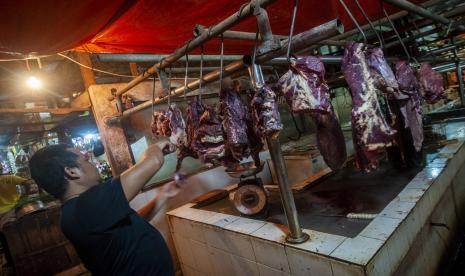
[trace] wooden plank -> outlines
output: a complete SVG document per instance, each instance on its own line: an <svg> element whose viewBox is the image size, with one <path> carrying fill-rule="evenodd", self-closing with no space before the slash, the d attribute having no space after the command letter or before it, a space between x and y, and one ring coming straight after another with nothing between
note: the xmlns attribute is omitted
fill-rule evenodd
<svg viewBox="0 0 465 276"><path fill-rule="evenodd" d="M115 101L110 101L107 99L111 98L111 89L121 89L127 84L103 84L101 85L93 85L88 88L94 115L104 148L113 173L115 176L120 174L134 164L133 157L121 123L119 123L112 125L107 125L105 122L105 118L118 115Z"/></svg>

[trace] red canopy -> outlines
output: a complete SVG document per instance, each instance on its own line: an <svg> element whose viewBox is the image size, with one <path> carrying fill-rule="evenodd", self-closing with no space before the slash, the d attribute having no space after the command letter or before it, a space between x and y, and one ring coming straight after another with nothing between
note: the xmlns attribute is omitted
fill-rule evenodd
<svg viewBox="0 0 465 276"><path fill-rule="evenodd" d="M36 1L22 0L18 1L0 1L0 52L14 52L24 54L35 52L39 54L51 54L71 49L92 52L133 53L170 53L193 37L192 33L193 27L197 24L209 26L219 22L236 11L247 1L243 0L171 0L167 1L157 0L114 0L110 1L98 0L58 1L48 0ZM300 0L295 32L300 32L338 17L342 20L347 30L354 26L337 0ZM274 34L288 35L294 0L277 0L267 8ZM241 41L227 41L225 48L226 53L249 53L252 43ZM378 0L359 0L372 20L382 17ZM236 26L234 30L256 32L255 18L251 17ZM366 23L353 0L344 0L362 25ZM217 40L207 44L205 50L210 53L217 52L219 47Z"/></svg>

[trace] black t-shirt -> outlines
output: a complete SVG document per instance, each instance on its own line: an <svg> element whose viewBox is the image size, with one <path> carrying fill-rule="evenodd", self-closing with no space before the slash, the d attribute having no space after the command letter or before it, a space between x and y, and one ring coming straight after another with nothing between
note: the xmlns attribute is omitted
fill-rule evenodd
<svg viewBox="0 0 465 276"><path fill-rule="evenodd" d="M73 244L87 269L96 275L174 275L172 260L166 244L161 234L151 225L131 209L125 196L119 178L114 178L113 180L94 186L79 196L64 203L62 210L61 224L64 234Z"/></svg>

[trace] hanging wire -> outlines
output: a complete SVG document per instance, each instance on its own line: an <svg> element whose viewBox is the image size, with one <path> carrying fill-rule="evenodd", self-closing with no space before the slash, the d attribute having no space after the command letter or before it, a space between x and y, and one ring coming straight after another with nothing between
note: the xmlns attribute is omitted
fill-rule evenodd
<svg viewBox="0 0 465 276"><path fill-rule="evenodd" d="M367 44L367 38L363 30L349 9L346 5L344 1L343 0L339 0L339 1L343 7L345 11L346 11L350 18L353 22L361 34L362 34L363 38L365 44Z"/></svg>
<svg viewBox="0 0 465 276"><path fill-rule="evenodd" d="M203 74L203 70L204 52L204 47L202 43L201 48L201 52L200 69L200 73L199 80L200 78L199 89L199 100L203 99L202 98L202 92Z"/></svg>
<svg viewBox="0 0 465 276"><path fill-rule="evenodd" d="M292 16L290 29L288 41L288 45L286 57L287 57L288 62L290 62L290 58L292 47L292 41L295 25L295 21L297 13L298 4L298 0L294 0L294 5L293 12Z"/></svg>
<svg viewBox="0 0 465 276"><path fill-rule="evenodd" d="M170 69L168 78L169 78L168 96L167 103L168 103L168 107L172 106L171 105L171 89L172 85L171 87L172 82L171 78L172 74L172 65L170 65Z"/></svg>
<svg viewBox="0 0 465 276"><path fill-rule="evenodd" d="M154 72L153 77L153 81L152 96L152 100L151 104L152 114L153 116L154 110L154 103L155 99L156 83L156 77Z"/></svg>
<svg viewBox="0 0 465 276"><path fill-rule="evenodd" d="M384 5L382 0L380 0L380 5L385 17L393 30L402 47L408 58L409 60L410 58L410 54L408 50L402 40L398 32L385 9Z"/></svg>
<svg viewBox="0 0 465 276"><path fill-rule="evenodd" d="M189 55L187 51L188 47L189 49L189 44L191 43L192 39L187 42L185 56L186 61L185 62L185 69L184 84L184 88L183 93L184 101L186 101L186 94L188 89L187 84L188 75L189 61Z"/></svg>
<svg viewBox="0 0 465 276"><path fill-rule="evenodd" d="M380 35L377 31L375 27L370 19L361 5L358 0L354 0L357 6L367 22L369 23L370 27L374 32L379 40L380 46L381 47L383 46L383 42Z"/></svg>
<svg viewBox="0 0 465 276"><path fill-rule="evenodd" d="M255 71L254 67L255 65L256 55L258 43L259 32L258 27L257 25L257 30L256 32L254 45L252 59L252 76L251 76L253 83L255 83L256 85L255 78Z"/></svg>
<svg viewBox="0 0 465 276"><path fill-rule="evenodd" d="M220 56L220 72L219 87L220 85L219 94L220 94L222 90L223 71L223 64L224 46L224 38L222 33L220 37L221 41Z"/></svg>
<svg viewBox="0 0 465 276"><path fill-rule="evenodd" d="M126 75L114 73L102 70L85 65L65 55L61 53L56 54L58 55L84 68L86 68L96 72L98 72L109 75L121 77L130 78L135 78L135 76L130 75Z"/></svg>
<svg viewBox="0 0 465 276"><path fill-rule="evenodd" d="M411 56L407 48L394 25L389 16L385 8L382 0L380 0L381 7L385 16L392 28L401 45L407 56L408 60L409 61L414 60L418 65L418 61Z"/></svg>

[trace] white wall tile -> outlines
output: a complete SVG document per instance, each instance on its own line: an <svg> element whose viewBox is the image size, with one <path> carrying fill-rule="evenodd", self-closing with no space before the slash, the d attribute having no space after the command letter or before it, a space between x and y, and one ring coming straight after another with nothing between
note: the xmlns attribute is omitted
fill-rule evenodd
<svg viewBox="0 0 465 276"><path fill-rule="evenodd" d="M250 238L250 236L245 235L237 233L230 231L226 231L223 229L212 227L207 226L205 229L205 235L207 244L213 247L221 249L232 254L240 256L250 260L255 260L255 256Z"/></svg>
<svg viewBox="0 0 465 276"><path fill-rule="evenodd" d="M394 200L389 203L383 210L379 215L379 217L385 217L389 218L400 219L402 220L407 217L407 216L415 206L415 203L407 202L403 202Z"/></svg>
<svg viewBox="0 0 465 276"><path fill-rule="evenodd" d="M240 218L232 223L225 226L223 227L226 229L237 232L247 234L249 234L257 230L265 225L265 222L247 218Z"/></svg>
<svg viewBox="0 0 465 276"><path fill-rule="evenodd" d="M258 263L257 263L259 271L259 275L262 276L290 276L290 274L277 270L262 264Z"/></svg>
<svg viewBox="0 0 465 276"><path fill-rule="evenodd" d="M306 242L299 244L286 244L286 246L292 247L303 250L307 251L321 254L328 255L332 252L347 239L346 237L335 235L325 233L306 229L302 230L308 234L310 238Z"/></svg>
<svg viewBox="0 0 465 276"><path fill-rule="evenodd" d="M351 264L335 261L331 261L332 271L334 276L361 276L365 275L364 271L363 271L362 267Z"/></svg>
<svg viewBox="0 0 465 276"><path fill-rule="evenodd" d="M196 266L194 256L190 242L190 240L181 236L177 234L174 234L173 238L175 243L177 253L181 263L189 266L193 268Z"/></svg>
<svg viewBox="0 0 465 276"><path fill-rule="evenodd" d="M209 250L211 259L211 262L213 266L214 276L233 276L235 275L234 270L234 266L232 265L231 256L229 253L219 249L210 246Z"/></svg>
<svg viewBox="0 0 465 276"><path fill-rule="evenodd" d="M218 213L213 216L209 218L205 221L205 224L212 225L220 227L223 227L241 218L237 216L236 216L219 213Z"/></svg>
<svg viewBox="0 0 465 276"><path fill-rule="evenodd" d="M252 235L259 238L280 243L284 243L287 233L287 226L277 224L273 223L266 223L264 226L253 232L250 234Z"/></svg>
<svg viewBox="0 0 465 276"><path fill-rule="evenodd" d="M378 239L383 241L387 240L398 226L402 220L399 219L383 217L377 217L371 221L359 234L361 236Z"/></svg>
<svg viewBox="0 0 465 276"><path fill-rule="evenodd" d="M312 254L308 252L299 249L291 248L286 246L285 248L292 276L331 276L333 275L331 267L329 260L320 256L316 254Z"/></svg>
<svg viewBox="0 0 465 276"><path fill-rule="evenodd" d="M411 188L413 189L407 188L405 188L405 189L401 191L397 197L394 199L400 201L416 203L423 195L425 191L424 189L417 189Z"/></svg>
<svg viewBox="0 0 465 276"><path fill-rule="evenodd" d="M260 263L281 271L288 273L290 273L289 266L286 254L283 245L273 242L263 240L255 238L252 238L252 243L256 259L256 261Z"/></svg>
<svg viewBox="0 0 465 276"><path fill-rule="evenodd" d="M214 274L213 267L211 263L210 253L208 248L206 244L194 240L190 240L191 247L191 251L194 257L195 264L195 268L196 270L208 275L212 275Z"/></svg>
<svg viewBox="0 0 465 276"><path fill-rule="evenodd" d="M185 219L181 219L176 217L172 217L170 220L173 232L178 234L186 238L187 238L199 241L205 243L205 239L202 224L195 222L190 221Z"/></svg>
<svg viewBox="0 0 465 276"><path fill-rule="evenodd" d="M241 257L233 255L231 255L231 261L235 276L236 275L259 276L259 272L257 263Z"/></svg>
<svg viewBox="0 0 465 276"><path fill-rule="evenodd" d="M354 238L348 238L338 247L329 255L333 257L356 264L366 265L383 244L384 242L380 240L371 238L367 238L362 236L358 236Z"/></svg>

